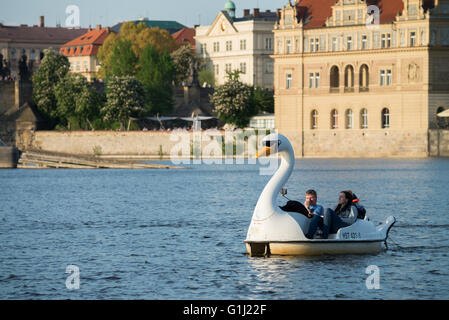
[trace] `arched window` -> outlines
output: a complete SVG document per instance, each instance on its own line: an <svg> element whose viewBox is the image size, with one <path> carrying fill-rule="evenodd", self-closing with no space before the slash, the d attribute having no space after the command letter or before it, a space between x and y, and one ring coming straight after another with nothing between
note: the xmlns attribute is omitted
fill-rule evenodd
<svg viewBox="0 0 449 320"><path fill-rule="evenodd" d="M318 129L318 112L317 110L313 110L311 113L311 129L313 130Z"/></svg>
<svg viewBox="0 0 449 320"><path fill-rule="evenodd" d="M353 111L351 109L347 109L345 114L346 122L346 129L353 129Z"/></svg>
<svg viewBox="0 0 449 320"><path fill-rule="evenodd" d="M345 69L345 91L349 91L352 92L354 87L354 70L352 66L350 65L348 65Z"/></svg>
<svg viewBox="0 0 449 320"><path fill-rule="evenodd" d="M338 111L335 109L334 108L331 112L331 129L338 129Z"/></svg>
<svg viewBox="0 0 449 320"><path fill-rule="evenodd" d="M361 110L361 120L360 118L361 129L368 129L368 110L364 108L364 109Z"/></svg>
<svg viewBox="0 0 449 320"><path fill-rule="evenodd" d="M338 91L339 85L339 69L337 66L333 66L331 69L330 74L330 86L331 90Z"/></svg>
<svg viewBox="0 0 449 320"><path fill-rule="evenodd" d="M367 65L365 64L360 67L359 80L359 84L360 90L361 92L368 91L369 85L369 69Z"/></svg>
<svg viewBox="0 0 449 320"><path fill-rule="evenodd" d="M384 108L382 111L382 127L383 129L387 129L390 128L390 112L388 108Z"/></svg>

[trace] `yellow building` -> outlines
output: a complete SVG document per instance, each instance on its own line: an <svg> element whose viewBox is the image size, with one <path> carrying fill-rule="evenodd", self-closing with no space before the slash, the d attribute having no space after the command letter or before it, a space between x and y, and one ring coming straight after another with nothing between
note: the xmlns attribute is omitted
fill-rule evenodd
<svg viewBox="0 0 449 320"><path fill-rule="evenodd" d="M435 128L437 113L449 108L449 0L367 0L303 0L287 4L282 10L274 29L275 52L273 56L275 62L274 71L276 128L291 139L297 157L382 157L407 156L426 157L429 152L428 137L430 129Z"/></svg>
<svg viewBox="0 0 449 320"><path fill-rule="evenodd" d="M89 29L88 32L75 39L68 42L61 47L60 53L68 57L71 72L75 73L79 73L86 77L88 81L92 81L95 77L100 68L100 65L97 59L97 56L99 49L111 32L110 28L102 28L100 24L94 29Z"/></svg>

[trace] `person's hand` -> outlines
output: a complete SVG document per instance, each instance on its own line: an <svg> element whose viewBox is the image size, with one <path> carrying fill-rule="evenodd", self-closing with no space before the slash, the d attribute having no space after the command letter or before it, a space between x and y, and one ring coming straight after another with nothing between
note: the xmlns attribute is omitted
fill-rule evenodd
<svg viewBox="0 0 449 320"><path fill-rule="evenodd" d="M308 209L310 205L310 201L309 200L305 200L304 205L307 209Z"/></svg>

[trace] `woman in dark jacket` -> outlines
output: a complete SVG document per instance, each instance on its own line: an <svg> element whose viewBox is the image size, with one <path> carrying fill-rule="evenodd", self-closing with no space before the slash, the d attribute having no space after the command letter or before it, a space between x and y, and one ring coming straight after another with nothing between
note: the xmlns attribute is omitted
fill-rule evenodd
<svg viewBox="0 0 449 320"><path fill-rule="evenodd" d="M328 208L325 212L322 221L319 225L323 232L322 237L327 240L329 234L337 233L339 229L346 227L353 224L357 219L358 213L356 207L352 205L353 195L351 191L342 191L339 196L338 204L334 210ZM306 236L307 238L312 239L314 234L316 231L316 226L313 230L309 230Z"/></svg>

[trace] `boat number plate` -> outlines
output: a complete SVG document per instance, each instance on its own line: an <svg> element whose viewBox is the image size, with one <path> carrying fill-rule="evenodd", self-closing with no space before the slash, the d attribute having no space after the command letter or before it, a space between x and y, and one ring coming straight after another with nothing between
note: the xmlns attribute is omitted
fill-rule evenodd
<svg viewBox="0 0 449 320"><path fill-rule="evenodd" d="M361 235L360 232L346 232L342 233L342 238L346 240L353 239L361 239Z"/></svg>

